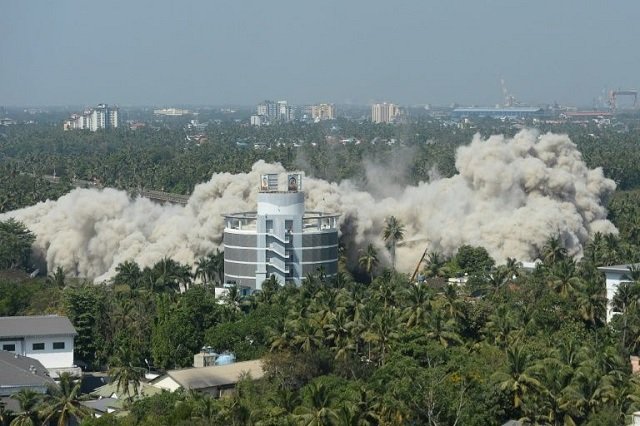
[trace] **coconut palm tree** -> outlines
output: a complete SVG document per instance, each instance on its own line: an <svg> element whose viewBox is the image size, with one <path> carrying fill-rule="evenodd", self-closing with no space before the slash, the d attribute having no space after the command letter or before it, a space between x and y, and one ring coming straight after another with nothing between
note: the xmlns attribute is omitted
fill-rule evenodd
<svg viewBox="0 0 640 426"><path fill-rule="evenodd" d="M431 309L431 295L428 289L425 285L417 284L419 285L412 285L409 290L409 305L404 310L403 314L406 321L406 326L410 328L418 326L422 326L426 324L428 317L428 313Z"/></svg>
<svg viewBox="0 0 640 426"><path fill-rule="evenodd" d="M294 410L294 417L300 424L308 426L331 426L340 424L338 414L333 407L333 403L336 398L329 388L324 384L315 382L310 384L308 388L308 401Z"/></svg>
<svg viewBox="0 0 640 426"><path fill-rule="evenodd" d="M499 387L503 390L509 391L513 396L513 406L517 409L521 409L525 398L533 391L542 389L542 384L533 376L531 357L521 345L517 344L507 349L507 362L504 370L495 373L494 378L498 381Z"/></svg>
<svg viewBox="0 0 640 426"><path fill-rule="evenodd" d="M20 410L11 422L10 426L35 426L41 424L38 413L38 406L42 399L42 395L30 389L23 389L11 396L11 398L17 400L20 406Z"/></svg>
<svg viewBox="0 0 640 426"><path fill-rule="evenodd" d="M64 289L65 283L66 275L62 267L58 266L54 271L54 272L47 277L46 282L51 285L58 287L60 289Z"/></svg>
<svg viewBox="0 0 640 426"><path fill-rule="evenodd" d="M565 299L571 294L575 293L582 285L582 281L578 275L577 277L576 262L572 259L564 259L554 263L551 269L551 276L548 284Z"/></svg>
<svg viewBox="0 0 640 426"><path fill-rule="evenodd" d="M373 244L369 244L358 260L359 266L369 275L371 283L373 280L373 275L374 271L379 263L378 254Z"/></svg>
<svg viewBox="0 0 640 426"><path fill-rule="evenodd" d="M389 216L386 220L386 225L383 234L383 238L387 243L389 245L392 259L392 266L395 270L395 257L396 244L400 241L404 239L404 225L394 216Z"/></svg>
<svg viewBox="0 0 640 426"><path fill-rule="evenodd" d="M145 369L136 365L133 354L130 348L126 346L120 346L116 349L116 353L111 361L111 367L109 371L109 375L116 384L116 388L118 392L122 392L129 401L139 393L141 381L145 373ZM130 394L132 389L133 395Z"/></svg>
<svg viewBox="0 0 640 426"><path fill-rule="evenodd" d="M59 426L66 426L72 418L78 421L91 415L91 411L80 403L80 393L81 381L74 378L68 373L62 373L59 378L59 387L50 386L48 394L44 399L42 410L43 424L52 421Z"/></svg>
<svg viewBox="0 0 640 426"><path fill-rule="evenodd" d="M121 284L129 286L132 290L139 286L142 273L138 264L133 261L128 260L116 266L116 274L113 280L115 284Z"/></svg>
<svg viewBox="0 0 640 426"><path fill-rule="evenodd" d="M564 260L567 256L567 250L563 245L561 239L559 235L555 235L548 238L543 248L543 252L542 254L544 263L547 265L552 265L559 261Z"/></svg>

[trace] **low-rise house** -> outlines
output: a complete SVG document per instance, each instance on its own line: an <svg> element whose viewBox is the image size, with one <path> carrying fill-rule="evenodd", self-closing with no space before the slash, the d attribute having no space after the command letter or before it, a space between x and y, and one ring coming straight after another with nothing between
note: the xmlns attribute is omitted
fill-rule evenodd
<svg viewBox="0 0 640 426"><path fill-rule="evenodd" d="M226 394L233 392L238 382L245 377L250 377L253 379L261 379L264 375L263 365L261 360L254 360L250 361L238 362L229 364L167 371L167 373L153 380L151 384L160 389L164 389L172 392L181 388L185 390L194 390L209 394L215 397L220 397Z"/></svg>
<svg viewBox="0 0 640 426"><path fill-rule="evenodd" d="M0 317L0 349L6 351L38 360L49 372L53 378L64 372L68 372L77 376L81 375L81 369L74 365L74 337L78 334L67 317L54 315L46 315L44 316L22 316Z"/></svg>
<svg viewBox="0 0 640 426"><path fill-rule="evenodd" d="M0 351L0 401L9 409L13 411L19 410L19 406L16 400L9 398L23 389L27 389L41 394L45 394L50 386L55 386L55 382L49 375L48 371L38 360L6 351Z"/></svg>
<svg viewBox="0 0 640 426"><path fill-rule="evenodd" d="M162 390L147 383L143 382L139 384L137 392L134 388L133 384L129 384L128 391L124 389L118 389L117 383L111 382L95 389L91 394L92 399L86 400L82 402L83 406L90 408L93 412L94 417L100 417L105 414L115 413L115 415L125 415L129 412L126 411L124 402L129 397L133 402L162 392Z"/></svg>

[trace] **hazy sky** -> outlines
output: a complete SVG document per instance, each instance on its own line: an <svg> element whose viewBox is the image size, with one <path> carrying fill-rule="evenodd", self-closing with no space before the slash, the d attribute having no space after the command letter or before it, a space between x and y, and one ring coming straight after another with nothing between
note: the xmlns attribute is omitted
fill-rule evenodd
<svg viewBox="0 0 640 426"><path fill-rule="evenodd" d="M500 78L504 78L510 91L522 102L557 102L589 105L608 88L640 88L640 24L640 2L636 0L618 1L551 0L531 1L469 1L285 0L132 1L2 0L0 7L0 105L91 105L102 102L124 105L231 104L253 104L263 99L286 99L295 104L319 102L362 103L385 100L403 104L495 104L502 101Z"/></svg>

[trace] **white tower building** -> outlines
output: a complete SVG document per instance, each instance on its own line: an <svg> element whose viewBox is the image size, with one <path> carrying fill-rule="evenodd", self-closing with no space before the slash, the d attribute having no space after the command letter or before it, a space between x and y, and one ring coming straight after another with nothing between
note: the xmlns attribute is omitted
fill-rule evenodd
<svg viewBox="0 0 640 426"><path fill-rule="evenodd" d="M302 174L286 174L286 184L279 186L279 174L262 175L257 201L257 211L234 213L225 216L224 251L225 284L232 284L251 289L261 289L262 283L273 275L281 284L292 282L298 285L307 274L315 273L320 267L328 277L337 274L338 254L338 237L337 220L340 214L317 212L305 212L302 188Z"/></svg>

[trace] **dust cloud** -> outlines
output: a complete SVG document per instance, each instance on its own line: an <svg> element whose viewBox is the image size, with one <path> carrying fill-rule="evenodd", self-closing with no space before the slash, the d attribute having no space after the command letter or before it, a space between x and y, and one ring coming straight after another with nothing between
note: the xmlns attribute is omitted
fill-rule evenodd
<svg viewBox="0 0 640 426"><path fill-rule="evenodd" d="M426 247L450 255L462 244L484 246L499 263L509 257L525 260L535 259L550 234L559 234L571 255L581 256L584 245L595 232L617 233L616 228L607 220L606 202L616 186L612 180L605 178L601 169L588 169L576 147L566 135L542 134L526 129L510 138L499 135L486 138L476 135L468 146L459 147L456 154L457 174L450 178L434 178L430 181L389 191L387 169L378 165L367 168L367 192L348 180L337 183L307 177L304 182L307 209L341 213L341 237L352 254L371 242L379 248L383 263L389 263L389 254L381 237L386 216L395 215L405 226L405 243L397 248L397 266L401 271L410 272ZM49 270L61 266L69 274L101 281L113 276L117 265L127 260L134 260L142 266L150 266L164 257L191 264L199 257L222 247L223 213L254 210L260 174L285 172L281 165L258 161L249 173L233 174L225 173L215 174L210 181L196 186L186 206L159 205L143 198L133 199L124 192L112 189L76 189L55 201L49 201L0 215L0 221L14 216L37 235L33 250L45 259Z"/></svg>

